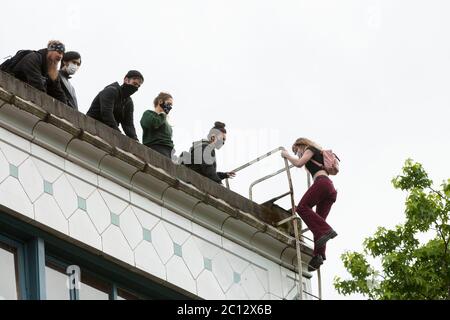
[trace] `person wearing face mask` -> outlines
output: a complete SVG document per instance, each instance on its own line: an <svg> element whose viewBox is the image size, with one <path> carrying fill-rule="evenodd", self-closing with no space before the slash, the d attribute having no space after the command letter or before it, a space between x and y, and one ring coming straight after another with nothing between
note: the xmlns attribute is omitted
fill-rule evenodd
<svg viewBox="0 0 450 320"><path fill-rule="evenodd" d="M61 86L66 96L67 100L67 105L78 111L77 99L75 90L69 80L78 70L81 64L81 57L79 53L74 51L70 51L65 53L61 63L61 67L59 72L61 84Z"/></svg>
<svg viewBox="0 0 450 320"><path fill-rule="evenodd" d="M173 97L168 93L162 92L153 100L154 110L149 110L145 111L140 121L143 132L143 144L163 155L171 159L174 148L174 144L172 140L172 128L167 120L167 116L171 110L173 105Z"/></svg>
<svg viewBox="0 0 450 320"><path fill-rule="evenodd" d="M62 102L67 103L66 97L62 88L61 88L58 70L58 65L63 57L65 50L65 45L61 42L56 40L52 40L47 43L47 48L36 51L28 50L20 50L12 59L11 57L10 65L3 69L3 63L1 69L11 74L20 80L24 82Z"/></svg>
<svg viewBox="0 0 450 320"><path fill-rule="evenodd" d="M124 82L121 86L117 81L105 87L94 99L89 110L88 109L87 115L119 131L119 124L121 125L126 135L131 138L138 141L133 119L134 107L131 97L139 88L143 84L144 80L143 76L139 71L131 70L125 75Z"/></svg>
<svg viewBox="0 0 450 320"><path fill-rule="evenodd" d="M217 121L214 126L210 131L206 139L194 142L188 154L190 154L190 161L186 162L185 156L183 156L183 164L200 174L220 184L222 184L223 179L236 177L234 172L217 172L217 167L215 151L221 149L225 143L226 139L226 131L224 123Z"/></svg>

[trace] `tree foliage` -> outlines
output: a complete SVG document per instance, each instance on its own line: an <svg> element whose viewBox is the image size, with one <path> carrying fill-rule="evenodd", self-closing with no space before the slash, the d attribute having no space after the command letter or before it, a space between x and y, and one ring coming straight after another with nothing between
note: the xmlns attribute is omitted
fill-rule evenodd
<svg viewBox="0 0 450 320"><path fill-rule="evenodd" d="M450 179L442 183L440 191L433 189L433 183L420 163L416 163L408 158L403 168L403 174L396 177L392 180L394 187L408 192L405 206L406 222L391 229L379 227L373 236L365 239L363 252L346 252L341 257L345 267L352 278L346 280L336 277L334 281L334 286L340 294L347 295L354 293L360 293L371 299L450 299L450 252L449 248L450 236L449 216L450 208ZM381 260L381 271L376 270L368 262L368 257L376 258ZM425 243L418 241L418 235L425 233L432 235L430 240Z"/></svg>

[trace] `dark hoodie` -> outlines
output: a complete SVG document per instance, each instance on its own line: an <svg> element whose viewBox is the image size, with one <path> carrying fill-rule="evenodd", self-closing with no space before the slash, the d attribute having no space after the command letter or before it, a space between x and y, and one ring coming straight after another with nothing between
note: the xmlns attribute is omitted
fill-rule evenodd
<svg viewBox="0 0 450 320"><path fill-rule="evenodd" d="M47 49L41 49L41 50L32 52L23 57L14 67L11 71L15 76L17 78L25 82L39 90L45 92L56 99L67 104L67 99L61 87L59 77L55 82L48 76L47 63Z"/></svg>
<svg viewBox="0 0 450 320"><path fill-rule="evenodd" d="M189 152L190 154L191 164L187 164L185 165L200 174L220 184L222 183L222 180L228 177L227 173L221 172L217 172L217 166L215 154L215 149L212 143L211 145L208 140L204 139L204 140L194 142ZM211 156L211 161L205 161L204 155Z"/></svg>
<svg viewBox="0 0 450 320"><path fill-rule="evenodd" d="M138 140L137 137L134 125L133 117L134 107L133 102L131 98L123 95L122 88L116 81L115 83L109 85L102 90L94 99L89 110L88 110L87 115L98 120L107 125L119 131L119 124L121 125L126 135L134 140Z"/></svg>

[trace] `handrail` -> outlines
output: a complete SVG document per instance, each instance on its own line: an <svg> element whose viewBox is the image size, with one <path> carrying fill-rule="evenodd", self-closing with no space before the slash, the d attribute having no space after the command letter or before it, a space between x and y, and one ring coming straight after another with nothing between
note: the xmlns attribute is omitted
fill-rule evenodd
<svg viewBox="0 0 450 320"><path fill-rule="evenodd" d="M257 184L258 184L275 176L286 171L288 169L284 168L279 170L274 173L268 175L253 182L249 187L249 199L252 200L252 195L253 197L252 191L253 187ZM294 167L294 165L290 165L289 168L290 169Z"/></svg>
<svg viewBox="0 0 450 320"><path fill-rule="evenodd" d="M292 220L294 229L297 258L298 272L300 279L297 283L298 299L303 300L303 263L301 259L301 244L300 237L313 241L313 240L306 237L303 234L307 229L299 231L298 225L302 229L302 221L295 211L295 205L292 180L290 170L295 165L289 165L288 160L284 157L285 167L273 173L259 179L251 183L249 187L249 197L251 201L253 197L252 190L254 186L279 174L286 171L289 185L289 192L286 193L274 199L279 199L287 195L291 194L291 205L292 217L285 219L281 223L285 223ZM283 147L279 147L243 165L233 170L235 173L244 169L276 153L285 149ZM318 297L306 292L305 293L315 298L322 299L322 290L320 268L318 271L318 281L319 295ZM311 185L311 178L309 174L307 176L307 181L308 189ZM230 189L228 177L226 180L226 187Z"/></svg>

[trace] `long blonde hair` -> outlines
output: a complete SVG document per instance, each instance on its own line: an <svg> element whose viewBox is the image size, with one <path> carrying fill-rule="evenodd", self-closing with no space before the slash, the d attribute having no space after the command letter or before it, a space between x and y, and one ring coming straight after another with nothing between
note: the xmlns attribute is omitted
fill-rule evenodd
<svg viewBox="0 0 450 320"><path fill-rule="evenodd" d="M322 147L313 141L309 139L305 138L298 138L295 142L292 147L292 151L295 153L297 153L299 147L313 147L319 150L320 151L322 151Z"/></svg>

